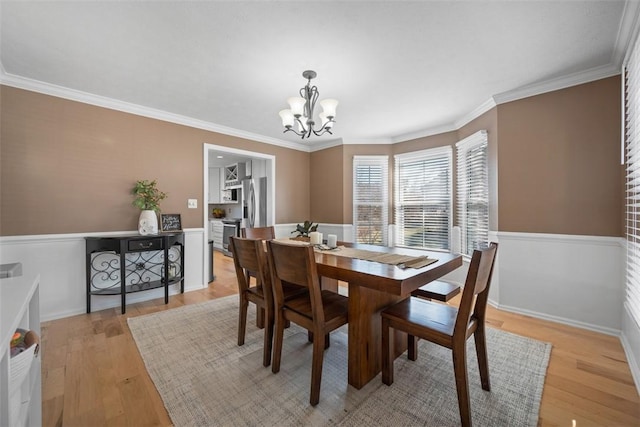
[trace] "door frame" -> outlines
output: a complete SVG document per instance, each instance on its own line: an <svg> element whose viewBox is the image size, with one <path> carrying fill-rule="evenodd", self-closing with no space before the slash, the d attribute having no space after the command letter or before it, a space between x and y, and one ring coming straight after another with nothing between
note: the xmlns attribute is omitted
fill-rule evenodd
<svg viewBox="0 0 640 427"><path fill-rule="evenodd" d="M268 189L268 200L272 201L267 213L267 225L275 225L276 176L275 172L276 156L259 152L244 150L207 143L203 143L203 223L204 227L203 246L203 287L208 287L208 242L209 230L208 217L209 153L211 151L221 152L255 158L270 160L271 168L267 167Z"/></svg>

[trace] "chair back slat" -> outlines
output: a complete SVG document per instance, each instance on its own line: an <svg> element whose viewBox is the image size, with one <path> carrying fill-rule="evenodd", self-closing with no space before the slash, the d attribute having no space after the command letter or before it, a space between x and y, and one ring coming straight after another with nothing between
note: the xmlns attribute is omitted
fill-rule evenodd
<svg viewBox="0 0 640 427"><path fill-rule="evenodd" d="M241 228L241 235L243 238L256 239L266 240L270 240L275 238L275 231L273 226L269 226L265 227Z"/></svg>
<svg viewBox="0 0 640 427"><path fill-rule="evenodd" d="M458 313L455 324L454 335L460 334L465 335L473 312L475 317L480 321L484 322L487 301L498 244L493 241L488 248L480 250L475 250L472 256L460 303L458 309Z"/></svg>

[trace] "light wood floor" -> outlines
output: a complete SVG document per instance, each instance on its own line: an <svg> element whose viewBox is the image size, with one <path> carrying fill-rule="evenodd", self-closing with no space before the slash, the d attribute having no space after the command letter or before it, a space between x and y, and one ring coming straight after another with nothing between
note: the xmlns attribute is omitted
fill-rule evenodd
<svg viewBox="0 0 640 427"><path fill-rule="evenodd" d="M121 426L172 425L163 404L145 369L127 325L127 318L229 295L237 293L232 260L217 253L215 261L216 280L209 288L171 297L169 305L163 305L163 299L128 305L126 315L121 315L118 308L42 323L43 365L43 426ZM551 343L553 347L542 399L539 426L571 426L574 419L578 427L597 426L640 426L640 400L618 338L500 311L490 308L489 315L490 326Z"/></svg>

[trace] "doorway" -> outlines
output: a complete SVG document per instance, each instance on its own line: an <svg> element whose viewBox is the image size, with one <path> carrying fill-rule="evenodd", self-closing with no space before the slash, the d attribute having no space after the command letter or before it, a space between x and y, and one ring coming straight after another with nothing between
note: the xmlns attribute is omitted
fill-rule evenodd
<svg viewBox="0 0 640 427"><path fill-rule="evenodd" d="M243 207L243 197L241 189L236 201L223 198L212 200L217 203L209 203L211 192L210 184L216 185L216 181L223 189L225 179L224 169L236 165L241 165L244 172L244 176L259 177L266 179L267 184L266 207L266 225L275 225L275 156L267 154L204 143L203 181L204 185L203 201L204 208L203 222L204 234L203 245L204 251L203 274L204 282L208 282L210 266L213 262L213 275L216 276L216 264L215 260L222 250L222 241L214 243L213 248L216 256L210 253L209 242L213 236L217 236L212 228L217 226L217 221L210 221L213 209L219 209L218 214L228 218L243 218L245 214ZM220 179L210 179L210 173L213 169L216 173L221 172ZM240 188L243 186L239 183L233 187ZM215 189L214 195L219 190Z"/></svg>

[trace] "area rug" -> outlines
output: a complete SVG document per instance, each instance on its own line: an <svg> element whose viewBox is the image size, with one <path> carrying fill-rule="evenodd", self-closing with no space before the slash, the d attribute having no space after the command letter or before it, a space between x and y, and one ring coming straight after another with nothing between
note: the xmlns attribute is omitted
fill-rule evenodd
<svg viewBox="0 0 640 427"><path fill-rule="evenodd" d="M331 346L325 353L320 402L315 408L309 405L310 376L312 349L305 330L293 325L285 331L281 370L277 375L262 366L263 331L255 327L255 307L250 305L246 339L244 346L237 346L238 297L236 295L128 319L130 329L149 373L175 426L247 425L274 426L303 425L340 425L351 426L394 425L457 426L460 422L450 350L420 340L418 361L410 362L404 355L395 360L394 382L392 386L382 385L380 374L358 391L347 384L347 330L343 328L331 334ZM541 397L551 349L550 344L494 329L487 328L487 344L492 392L481 390L473 340L468 341L468 366L473 423L477 426L537 426Z"/></svg>

